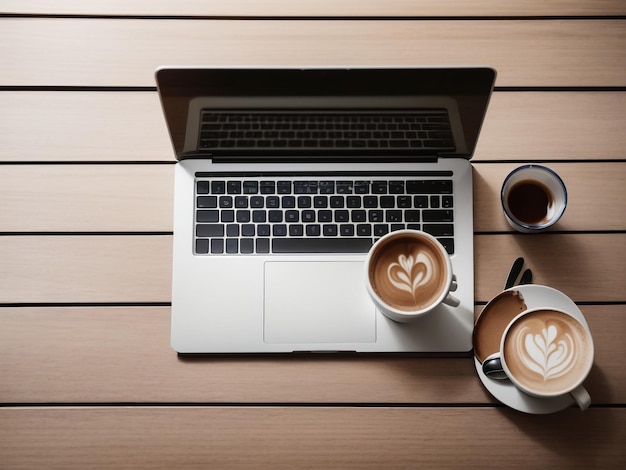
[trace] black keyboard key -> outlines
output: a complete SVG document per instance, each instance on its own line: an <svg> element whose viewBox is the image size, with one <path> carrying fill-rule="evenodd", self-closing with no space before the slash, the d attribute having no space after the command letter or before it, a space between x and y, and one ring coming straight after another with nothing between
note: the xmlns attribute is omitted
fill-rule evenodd
<svg viewBox="0 0 626 470"><path fill-rule="evenodd" d="M318 213L318 221L321 222L331 222L332 220L332 211L328 210L320 210Z"/></svg>
<svg viewBox="0 0 626 470"><path fill-rule="evenodd" d="M291 194L292 190L292 185L290 181L278 181L276 184L278 194Z"/></svg>
<svg viewBox="0 0 626 470"><path fill-rule="evenodd" d="M252 213L252 221L256 223L265 223L267 218L267 214L265 210L254 210Z"/></svg>
<svg viewBox="0 0 626 470"><path fill-rule="evenodd" d="M453 196L442 196L442 207L445 208L452 208L453 206Z"/></svg>
<svg viewBox="0 0 626 470"><path fill-rule="evenodd" d="M284 208L295 208L296 205L296 201L294 196L282 196L281 199L281 207Z"/></svg>
<svg viewBox="0 0 626 470"><path fill-rule="evenodd" d="M235 215L233 210L224 210L222 211L221 212L221 222L225 223L229 223L234 222L234 217Z"/></svg>
<svg viewBox="0 0 626 470"><path fill-rule="evenodd" d="M243 254L250 254L254 252L254 240L250 238L248 239L244 239L240 240L240 252Z"/></svg>
<svg viewBox="0 0 626 470"><path fill-rule="evenodd" d="M357 194L365 194L369 193L369 189L370 183L367 181L355 181L354 188L354 193Z"/></svg>
<svg viewBox="0 0 626 470"><path fill-rule="evenodd" d="M397 207L402 208L410 208L411 206L411 197L409 196L398 196L397 199Z"/></svg>
<svg viewBox="0 0 626 470"><path fill-rule="evenodd" d="M356 223L359 222L366 222L367 218L367 212L364 210L354 210L352 211L351 212L351 221Z"/></svg>
<svg viewBox="0 0 626 470"><path fill-rule="evenodd" d="M440 207L440 200L439 196L430 196L430 207L436 209Z"/></svg>
<svg viewBox="0 0 626 470"><path fill-rule="evenodd" d="M238 237L239 235L240 229L240 225L238 224L227 224L226 227L226 236L229 237Z"/></svg>
<svg viewBox="0 0 626 470"><path fill-rule="evenodd" d="M196 184L196 190L198 194L208 194L210 186L208 181L198 181Z"/></svg>
<svg viewBox="0 0 626 470"><path fill-rule="evenodd" d="M454 235L454 224L436 224L430 223L428 224L423 224L423 231L427 232L436 237L440 237L447 236L449 237Z"/></svg>
<svg viewBox="0 0 626 470"><path fill-rule="evenodd" d="M299 237L303 236L304 232L304 226L301 224L292 224L288 226L288 228L289 236L294 237Z"/></svg>
<svg viewBox="0 0 626 470"><path fill-rule="evenodd" d="M217 197L215 196L198 196L197 199L196 204L198 208L217 208Z"/></svg>
<svg viewBox="0 0 626 470"><path fill-rule="evenodd" d="M306 235L311 237L315 237L320 236L321 232L321 226L318 224L311 224L306 226Z"/></svg>
<svg viewBox="0 0 626 470"><path fill-rule="evenodd" d="M339 232L340 236L345 237L353 237L355 233L355 226L351 224L341 224L339 227Z"/></svg>
<svg viewBox="0 0 626 470"><path fill-rule="evenodd" d="M248 210L237 210L236 213L236 221L239 223L246 223L250 222L251 218L251 212Z"/></svg>
<svg viewBox="0 0 626 470"><path fill-rule="evenodd" d="M350 218L350 214L349 211L345 210L339 210L335 211L335 221L340 223L343 222L348 222Z"/></svg>
<svg viewBox="0 0 626 470"><path fill-rule="evenodd" d="M363 237L371 237L372 233L372 226L369 224L358 224L357 227L357 235Z"/></svg>
<svg viewBox="0 0 626 470"><path fill-rule="evenodd" d="M295 181L293 184L293 190L294 194L317 194L318 186L318 181Z"/></svg>
<svg viewBox="0 0 626 470"><path fill-rule="evenodd" d="M260 184L260 193L263 194L275 194L276 190L276 186L274 181L261 181Z"/></svg>
<svg viewBox="0 0 626 470"><path fill-rule="evenodd" d="M411 180L406 182L406 192L409 194L452 194L452 180Z"/></svg>
<svg viewBox="0 0 626 470"><path fill-rule="evenodd" d="M387 194L387 191L388 185L387 181L373 181L371 187L371 192L374 194Z"/></svg>
<svg viewBox="0 0 626 470"><path fill-rule="evenodd" d="M319 194L333 194L335 191L335 186L334 181L320 181L319 184Z"/></svg>
<svg viewBox="0 0 626 470"><path fill-rule="evenodd" d="M211 239L210 243L211 249L211 253L218 254L220 254L224 252L224 240L219 238L217 239Z"/></svg>
<svg viewBox="0 0 626 470"><path fill-rule="evenodd" d="M311 196L298 196L297 201L297 207L300 208L310 208L312 205L312 201Z"/></svg>
<svg viewBox="0 0 626 470"><path fill-rule="evenodd" d="M246 194L257 194L259 190L259 182L257 181L244 181L243 186L243 193Z"/></svg>
<svg viewBox="0 0 626 470"><path fill-rule="evenodd" d="M234 200L235 207L238 208L248 208L249 204L249 201L248 196L236 196Z"/></svg>
<svg viewBox="0 0 626 470"><path fill-rule="evenodd" d="M352 208L352 209L356 208L360 208L362 204L362 197L360 196L347 196L346 200L346 204L348 208Z"/></svg>
<svg viewBox="0 0 626 470"><path fill-rule="evenodd" d="M262 237L269 237L271 233L271 226L268 224L260 224L256 227L257 229L257 236Z"/></svg>
<svg viewBox="0 0 626 470"><path fill-rule="evenodd" d="M277 224L272 226L272 232L273 236L278 237L283 237L287 235L287 226L284 224Z"/></svg>
<svg viewBox="0 0 626 470"><path fill-rule="evenodd" d="M345 201L344 196L331 196L330 199L330 207L335 208L341 208L345 207Z"/></svg>
<svg viewBox="0 0 626 470"><path fill-rule="evenodd" d="M256 240L256 252L259 253L269 253L270 251L270 240L267 238L260 238Z"/></svg>
<svg viewBox="0 0 626 470"><path fill-rule="evenodd" d="M283 211L279 210L270 210L268 213L268 218L269 222L275 223L279 223L283 221Z"/></svg>
<svg viewBox="0 0 626 470"><path fill-rule="evenodd" d="M226 240L226 253L233 254L237 253L239 252L239 248L238 239L235 238L231 239L230 238Z"/></svg>
<svg viewBox="0 0 626 470"><path fill-rule="evenodd" d="M224 237L224 225L220 224L196 224L196 237Z"/></svg>
<svg viewBox="0 0 626 470"><path fill-rule="evenodd" d="M224 181L212 181L211 184L211 194L225 194L226 190L226 182Z"/></svg>
<svg viewBox="0 0 626 470"><path fill-rule="evenodd" d="M230 194L241 194L241 190L242 186L241 181L228 181L227 184L227 193Z"/></svg>
<svg viewBox="0 0 626 470"><path fill-rule="evenodd" d="M373 228L374 236L377 237L381 237L389 233L389 226L386 224L375 224Z"/></svg>
<svg viewBox="0 0 626 470"><path fill-rule="evenodd" d="M353 192L353 182L351 181L337 181L336 186L336 193L339 194L352 194Z"/></svg>
<svg viewBox="0 0 626 470"><path fill-rule="evenodd" d="M324 236L333 237L337 236L338 234L338 228L336 224L324 224L322 227L322 232Z"/></svg>
<svg viewBox="0 0 626 470"><path fill-rule="evenodd" d="M391 223L398 222L402 222L402 211L400 210L388 210L385 215L386 217L386 222Z"/></svg>
<svg viewBox="0 0 626 470"><path fill-rule="evenodd" d="M276 208L280 207L280 200L279 196L268 196L265 201L265 206L268 208ZM252 207L257 207L253 205ZM254 196L252 199L254 200Z"/></svg>
<svg viewBox="0 0 626 470"><path fill-rule="evenodd" d="M405 229L406 228L405 224L401 224L393 223L395 224L391 224L390 227L391 232Z"/></svg>
<svg viewBox="0 0 626 470"><path fill-rule="evenodd" d="M426 196L414 196L414 200L413 203L415 208L427 208L428 206L428 197Z"/></svg>
<svg viewBox="0 0 626 470"><path fill-rule="evenodd" d="M372 210L368 212L368 221L371 223L382 222L384 214L382 210Z"/></svg>
<svg viewBox="0 0 626 470"><path fill-rule="evenodd" d="M276 239L272 240L272 251L275 253L367 253L372 245L371 239L365 238L332 238L328 239L322 238L285 238L281 239Z"/></svg>
<svg viewBox="0 0 626 470"><path fill-rule="evenodd" d="M311 223L315 222L316 217L315 215L315 211L311 210L303 210L301 214L301 221L305 223Z"/></svg>
<svg viewBox="0 0 626 470"><path fill-rule="evenodd" d="M242 237L254 237L255 235L255 224L243 224L241 227L241 233Z"/></svg>
<svg viewBox="0 0 626 470"><path fill-rule="evenodd" d="M219 207L222 208L232 208L233 206L233 200L232 196L220 196L219 199Z"/></svg>
<svg viewBox="0 0 626 470"><path fill-rule="evenodd" d="M380 207L383 208L391 208L395 207L395 197L393 196L381 196L380 199Z"/></svg>
<svg viewBox="0 0 626 470"><path fill-rule="evenodd" d="M300 216L299 211L295 210L287 210L286 212L285 210L285 214L284 221L290 223L299 222L299 218Z"/></svg>
<svg viewBox="0 0 626 470"><path fill-rule="evenodd" d="M419 222L420 220L420 211L418 210L406 210L405 213L405 221L408 222Z"/></svg>
<svg viewBox="0 0 626 470"><path fill-rule="evenodd" d="M424 222L453 222L453 210L424 210L422 215Z"/></svg>
<svg viewBox="0 0 626 470"><path fill-rule="evenodd" d="M209 252L209 240L207 239L197 239L195 245L195 249L197 254L205 254Z"/></svg>
<svg viewBox="0 0 626 470"><path fill-rule="evenodd" d="M253 208L263 208L265 204L264 198L261 196L252 196L250 199L250 207ZM271 196L267 198L269 200ZM247 196L241 196L244 197L249 197ZM270 207L269 204L268 207Z"/></svg>
<svg viewBox="0 0 626 470"><path fill-rule="evenodd" d="M214 223L219 221L219 210L198 210L196 213L196 221L203 223Z"/></svg>
<svg viewBox="0 0 626 470"><path fill-rule="evenodd" d="M452 238L438 238L438 240L445 248L448 254L450 255L454 254L454 239Z"/></svg>

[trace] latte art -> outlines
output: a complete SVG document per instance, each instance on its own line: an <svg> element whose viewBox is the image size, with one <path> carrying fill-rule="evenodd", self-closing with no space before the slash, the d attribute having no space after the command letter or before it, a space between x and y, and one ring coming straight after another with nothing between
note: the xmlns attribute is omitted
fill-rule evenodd
<svg viewBox="0 0 626 470"><path fill-rule="evenodd" d="M553 324L549 324L538 334L532 333L528 327L523 328L518 341L518 354L525 366L532 371L542 376L544 381L562 376L570 371L574 365L575 353L575 343L571 334L559 330L558 326Z"/></svg>
<svg viewBox="0 0 626 470"><path fill-rule="evenodd" d="M412 294L415 299L417 289L429 282L433 275L434 267L434 262L427 252L415 252L407 256L401 253L398 257L398 261L390 264L387 269L387 276L392 285L399 289L406 291Z"/></svg>
<svg viewBox="0 0 626 470"><path fill-rule="evenodd" d="M524 314L512 323L505 335L502 352L504 360L508 369L507 374L529 391L540 394L554 394L565 393L570 390L586 376L593 362L593 349L592 340L582 325L572 317L562 312L547 309L538 310Z"/></svg>
<svg viewBox="0 0 626 470"><path fill-rule="evenodd" d="M421 236L413 236L409 235L394 237L384 240L382 244L377 245L368 268L368 274L371 285L376 295L388 305L398 310L412 312L427 308L436 302L449 285L447 281L448 271L446 258L441 249L436 246L436 242Z"/></svg>

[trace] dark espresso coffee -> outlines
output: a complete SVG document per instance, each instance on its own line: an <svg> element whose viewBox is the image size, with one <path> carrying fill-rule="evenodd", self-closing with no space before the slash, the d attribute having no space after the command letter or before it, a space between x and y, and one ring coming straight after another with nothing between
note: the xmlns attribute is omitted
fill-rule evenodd
<svg viewBox="0 0 626 470"><path fill-rule="evenodd" d="M546 309L529 313L519 318L510 326L505 338L502 352L511 375L518 383L531 392L539 394L558 394L565 393L575 387L587 375L593 360L593 348L590 337L582 325L572 317L562 312Z"/></svg>
<svg viewBox="0 0 626 470"><path fill-rule="evenodd" d="M393 308L406 312L421 310L430 306L439 298L447 287L448 271L447 261L440 249L434 242L426 238L417 236L404 235L400 237L384 240L376 249L370 262L368 275L373 289L381 300Z"/></svg>
<svg viewBox="0 0 626 470"><path fill-rule="evenodd" d="M523 223L531 225L536 225L547 221L550 209L554 203L554 196L548 187L539 181L530 179L520 181L514 184L509 192L507 202L508 207L512 215L517 219Z"/></svg>

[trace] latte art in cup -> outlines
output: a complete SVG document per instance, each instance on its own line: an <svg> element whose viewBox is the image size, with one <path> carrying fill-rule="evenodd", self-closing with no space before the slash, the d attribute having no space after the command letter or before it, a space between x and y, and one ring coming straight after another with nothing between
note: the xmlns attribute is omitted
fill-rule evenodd
<svg viewBox="0 0 626 470"><path fill-rule="evenodd" d="M370 264L369 275L370 281L375 292L383 301L392 307L404 311L413 311L420 310L429 306L438 300L446 286L447 272L447 264L440 252L429 240L421 238L409 238L405 237L391 240L377 251Z"/></svg>
<svg viewBox="0 0 626 470"><path fill-rule="evenodd" d="M503 343L502 352L511 377L532 393L554 395L566 393L578 385L587 374L593 361L593 351L590 338L582 325L572 317L562 312L547 309L532 312L519 318L510 325Z"/></svg>

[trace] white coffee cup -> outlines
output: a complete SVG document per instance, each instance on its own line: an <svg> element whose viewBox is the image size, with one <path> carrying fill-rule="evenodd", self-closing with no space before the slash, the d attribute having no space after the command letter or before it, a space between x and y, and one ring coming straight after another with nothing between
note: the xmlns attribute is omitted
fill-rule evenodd
<svg viewBox="0 0 626 470"><path fill-rule="evenodd" d="M366 258L366 287L368 293L379 310L390 319L399 322L408 322L429 312L442 303L455 307L461 303L450 293L457 288L456 279L453 274L451 261L443 245L433 236L425 232L414 230L398 230L385 235L372 246Z"/></svg>
<svg viewBox="0 0 626 470"><path fill-rule="evenodd" d="M534 164L520 166L512 171L504 180L501 190L501 200L506 220L515 230L526 233L534 233L542 231L556 223L562 217L567 205L567 191L565 185L559 175L549 168Z"/></svg>
<svg viewBox="0 0 626 470"><path fill-rule="evenodd" d="M540 398L551 398L569 394L573 397L581 410L587 409L591 401L590 396L583 384L593 365L594 347L591 335L586 327L565 311L553 308L533 308L525 311L516 316L505 328L500 344L500 359L504 371L513 384L524 393Z"/></svg>

